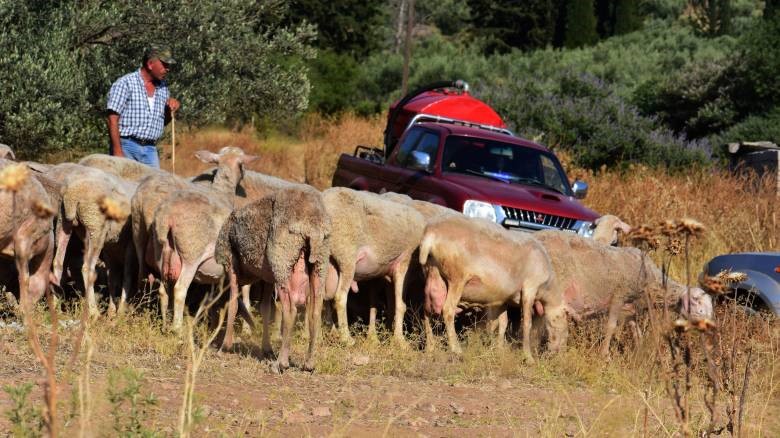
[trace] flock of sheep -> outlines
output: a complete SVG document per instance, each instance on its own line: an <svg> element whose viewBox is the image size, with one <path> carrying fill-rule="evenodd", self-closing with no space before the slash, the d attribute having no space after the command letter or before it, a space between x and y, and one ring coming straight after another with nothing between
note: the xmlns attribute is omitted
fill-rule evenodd
<svg viewBox="0 0 780 438"><path fill-rule="evenodd" d="M173 290L173 330L181 330L187 293L193 283L208 285L227 283L230 291L224 347L234 343L233 327L238 314L251 324L250 296L259 296L263 325L263 352L271 354L269 323L275 298L281 309L281 347L275 365L279 371L289 366L290 342L298 307L305 305L309 342L304 368L312 370L324 301L332 302L341 339L352 344L347 318L349 291L358 292L358 281L385 277L392 284L394 341L405 347L404 318L410 298L421 297L426 349L436 346L430 317L442 315L451 351L460 352L454 318L464 305L483 306L502 340L508 324L507 306L520 306L522 313L523 352L531 359L530 336L532 315L543 319L548 349L556 351L565 345L569 321L608 313L602 352L607 354L611 338L621 317L645 304L644 296L660 303L680 302L685 313L706 319L712 314L712 299L698 288L689 289L670 280L665 286L660 270L636 248L610 246L627 226L612 215L599 219L592 239L554 230L531 234L512 232L485 220L468 218L453 210L393 193L377 194L336 187L320 192L307 185L289 182L243 168L256 158L235 147L225 147L217 153L198 151L197 158L216 167L189 180L127 159L93 154L76 163L52 165L14 161L11 149L0 146L0 246L3 256L14 260L18 275L21 312L27 309L41 297L50 283L60 285L67 260L78 259L79 254L67 254L72 235L83 242L82 274L86 304L92 317L100 315L95 293L96 269L100 258L107 272L109 308L125 312L128 294L158 281L163 322L167 325L169 291ZM376 307L370 308L368 336L376 335Z"/></svg>

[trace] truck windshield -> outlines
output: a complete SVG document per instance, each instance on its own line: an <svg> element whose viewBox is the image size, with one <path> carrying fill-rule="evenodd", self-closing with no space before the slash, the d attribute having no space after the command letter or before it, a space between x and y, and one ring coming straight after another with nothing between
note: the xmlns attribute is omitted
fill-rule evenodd
<svg viewBox="0 0 780 438"><path fill-rule="evenodd" d="M477 175L510 183L515 183L543 187L565 195L571 195L569 185L564 173L557 159L551 154L533 148L507 143L476 138L457 136L448 136L445 142L442 160L442 171Z"/></svg>

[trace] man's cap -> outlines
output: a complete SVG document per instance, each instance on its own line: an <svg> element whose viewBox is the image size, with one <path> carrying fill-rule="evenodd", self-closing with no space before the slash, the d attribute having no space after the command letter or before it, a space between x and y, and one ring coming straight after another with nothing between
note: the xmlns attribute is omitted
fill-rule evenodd
<svg viewBox="0 0 780 438"><path fill-rule="evenodd" d="M176 62L172 56L170 48L163 46L156 45L152 45L145 50L144 55L144 60L158 59L163 62L167 64L175 64Z"/></svg>

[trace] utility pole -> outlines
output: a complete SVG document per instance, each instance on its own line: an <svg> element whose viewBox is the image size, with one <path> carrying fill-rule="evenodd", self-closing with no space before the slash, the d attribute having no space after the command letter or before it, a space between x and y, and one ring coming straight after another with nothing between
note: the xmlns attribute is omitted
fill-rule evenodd
<svg viewBox="0 0 780 438"><path fill-rule="evenodd" d="M406 96L408 89L409 67L411 55L412 35L414 24L414 18L415 0L408 0L408 19L405 44L404 62L403 66L402 85L402 96Z"/></svg>

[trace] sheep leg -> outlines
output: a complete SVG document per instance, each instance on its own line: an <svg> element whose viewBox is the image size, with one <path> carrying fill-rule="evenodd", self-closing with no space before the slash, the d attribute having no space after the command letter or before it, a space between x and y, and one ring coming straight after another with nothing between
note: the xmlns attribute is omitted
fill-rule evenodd
<svg viewBox="0 0 780 438"><path fill-rule="evenodd" d="M521 293L522 307L523 341L523 352L525 359L529 362L533 362L533 359L531 349L531 333L533 314L533 305L536 298L538 287L537 285L524 285Z"/></svg>
<svg viewBox="0 0 780 438"><path fill-rule="evenodd" d="M433 333L429 312L423 310L423 322L425 333L426 338L425 345L425 351L429 353L435 351L436 347L436 340Z"/></svg>
<svg viewBox="0 0 780 438"><path fill-rule="evenodd" d="M194 278L200 263L183 263L181 272L174 286L173 294L174 300L174 304L172 324L172 328L174 332L179 333L182 327L185 302L188 289ZM236 313L234 310L232 317L234 322ZM228 323L228 331L233 325ZM233 305L233 301L231 301L231 306Z"/></svg>
<svg viewBox="0 0 780 438"><path fill-rule="evenodd" d="M310 279L309 283L310 289L307 306L307 316L309 336L309 343L306 357L304 365L304 370L310 371L314 371L314 357L317 339L322 326L322 316L323 298L322 283L319 276L316 272L312 272L309 277ZM316 270L316 266L311 269Z"/></svg>
<svg viewBox="0 0 780 438"><path fill-rule="evenodd" d="M354 345L355 341L350 334L349 329L347 315L347 300L351 284L354 278L355 270L354 263L343 264L339 277L338 285L335 297L335 302L337 313L337 320L342 343L349 345Z"/></svg>
<svg viewBox="0 0 780 438"><path fill-rule="evenodd" d="M403 329L403 324L406 311L407 308L403 298L404 283L410 261L411 254L398 261L393 273L393 279L395 306L394 323L394 339L397 344L403 348L408 348L408 344L404 336Z"/></svg>
<svg viewBox="0 0 780 438"><path fill-rule="evenodd" d="M605 327L605 337L599 351L600 355L605 358L609 358L609 349L611 341L618 323L619 318L623 303L616 296L612 296L607 321Z"/></svg>
<svg viewBox="0 0 780 438"><path fill-rule="evenodd" d="M257 286L262 289L260 307L263 325L262 342L262 349L263 357L268 358L272 357L273 353L270 339L271 337L271 327L272 311L275 310L275 301L272 288L268 283L263 282Z"/></svg>
<svg viewBox="0 0 780 438"><path fill-rule="evenodd" d="M228 278L230 292L227 306L226 331L222 346L223 349L230 349L234 342L234 328L233 328L237 312L239 288L235 268L235 260L233 263L226 266L226 274Z"/></svg>
<svg viewBox="0 0 780 438"><path fill-rule="evenodd" d="M251 308L250 295L251 285L245 285L241 287L241 296L242 304L248 313ZM252 333L252 328L248 320L245 317L242 321L242 333Z"/></svg>
<svg viewBox="0 0 780 438"><path fill-rule="evenodd" d="M40 252L40 245L45 245L44 252L31 260L32 268L32 272L29 279L29 292L32 302L37 302L44 294L52 279L50 268L54 254L54 239L52 233L48 233L46 236L41 238L36 244L37 250L34 252Z"/></svg>
<svg viewBox="0 0 780 438"><path fill-rule="evenodd" d="M26 228L23 224L17 228L13 238L14 254L14 259L18 274L19 292L22 314L25 314L31 310L34 303L29 295L29 281L30 277L29 270L29 264L31 249L31 243L24 230Z"/></svg>
<svg viewBox="0 0 780 438"><path fill-rule="evenodd" d="M57 221L56 232L56 249L52 269L56 284L60 284L64 268L64 260L66 255L66 251L72 232L73 227L72 223L63 217L62 217Z"/></svg>
<svg viewBox="0 0 780 438"><path fill-rule="evenodd" d="M282 342L278 358L274 365L274 371L281 372L289 367L289 357L290 343L297 314L297 307L293 301L290 292L282 287L277 287L276 291L282 306L282 317L281 332Z"/></svg>
<svg viewBox="0 0 780 438"><path fill-rule="evenodd" d="M462 349L460 345L455 327L454 321L457 310L457 306L461 298L466 281L460 279L457 281L453 281L445 299L445 300L442 310L442 316L444 320L446 329L449 348L451 352L458 354L462 354Z"/></svg>
<svg viewBox="0 0 780 438"><path fill-rule="evenodd" d="M568 325L565 308L565 306L562 302L559 306L549 307L550 306L545 307L544 320L546 329L548 336L548 348L551 353L556 353L562 350L565 346L568 334Z"/></svg>
<svg viewBox="0 0 780 438"><path fill-rule="evenodd" d="M101 227L101 230L95 235L89 232L85 233L85 241L86 253L82 268L82 274L85 284L85 295L90 317L95 318L99 316L99 312L94 291L94 285L96 280L96 276L95 268L101 251L104 245L105 239L108 231L106 227Z"/></svg>
<svg viewBox="0 0 780 438"><path fill-rule="evenodd" d="M121 288L118 309L118 314L123 315L127 310L127 296L129 291L133 289L132 267L130 264L134 258L135 247L131 245L127 245L125 248L125 252L124 256L125 266L122 267L123 277L122 290Z"/></svg>
<svg viewBox="0 0 780 438"><path fill-rule="evenodd" d="M508 314L505 306L490 306L487 308L488 328L488 332L491 333L497 332L497 344L500 349L506 346L506 331L508 324Z"/></svg>
<svg viewBox="0 0 780 438"><path fill-rule="evenodd" d="M378 338L376 326L377 304L377 293L379 292L372 287L367 292L369 295L370 302L369 307L369 319L367 333L367 339L373 342L378 342Z"/></svg>

